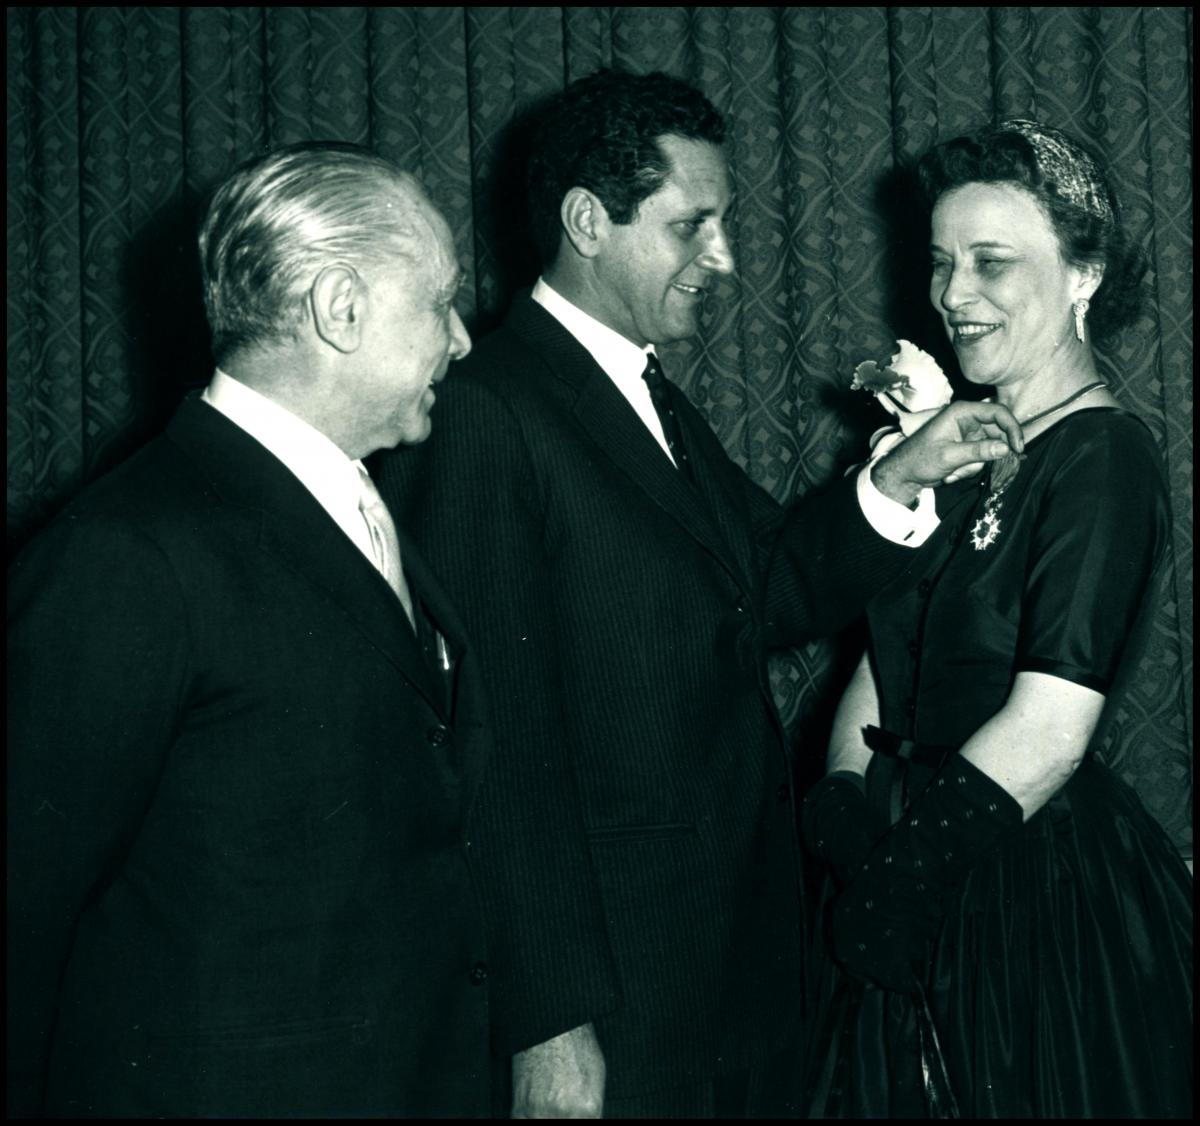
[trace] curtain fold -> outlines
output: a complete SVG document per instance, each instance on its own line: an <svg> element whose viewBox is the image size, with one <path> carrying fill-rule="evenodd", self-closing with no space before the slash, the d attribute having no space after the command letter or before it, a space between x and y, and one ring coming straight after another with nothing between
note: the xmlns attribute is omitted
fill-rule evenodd
<svg viewBox="0 0 1200 1126"><path fill-rule="evenodd" d="M1129 225L1151 258L1147 314L1101 358L1116 393L1150 424L1166 464L1174 506L1172 574L1142 671L1115 724L1111 757L1182 847L1190 852L1192 676L1191 355L1191 8L1177 7L22 7L8 8L8 525L11 550L75 492L160 427L185 391L206 381L210 366L195 260L194 229L205 195L239 161L272 145L320 137L370 144L415 172L449 219L467 277L460 311L476 333L496 325L515 289L537 276L524 213L520 170L532 108L566 83L604 65L666 70L697 83L726 115L736 200L730 223L738 269L706 307L703 334L667 350L672 370L733 456L780 501L828 483L862 453L864 436L882 421L869 401L846 391L854 365L907 336L954 366L926 299L925 238L911 201L911 164L931 144L1000 116L1031 116L1065 128L1098 148L1110 161ZM785 718L805 735L806 761L814 765L855 638L816 645L777 662L773 682Z"/></svg>

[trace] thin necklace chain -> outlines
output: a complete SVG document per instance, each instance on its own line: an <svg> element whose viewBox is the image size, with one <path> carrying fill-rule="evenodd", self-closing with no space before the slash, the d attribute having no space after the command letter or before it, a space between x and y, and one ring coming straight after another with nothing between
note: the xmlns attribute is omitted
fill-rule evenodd
<svg viewBox="0 0 1200 1126"><path fill-rule="evenodd" d="M989 514L994 518L999 509L1001 497L1016 475L1024 454L1010 453L993 462L985 482L990 490L985 505L985 516ZM1102 381L1096 381L1074 392L1063 400L1027 419L1018 421L1021 426L1025 427L1065 407L1093 391L1106 386ZM992 542L994 535L987 542ZM983 550L977 545L977 549Z"/></svg>
<svg viewBox="0 0 1200 1126"><path fill-rule="evenodd" d="M1105 386L1104 382L1096 381L1074 392L1063 400L1049 407L1026 419L1018 420L1021 426L1027 426L1061 409L1087 394Z"/></svg>

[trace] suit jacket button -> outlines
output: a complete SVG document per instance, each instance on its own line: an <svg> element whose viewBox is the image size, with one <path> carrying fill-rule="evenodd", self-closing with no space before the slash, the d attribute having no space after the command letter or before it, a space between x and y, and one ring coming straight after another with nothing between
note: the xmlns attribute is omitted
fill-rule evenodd
<svg viewBox="0 0 1200 1126"><path fill-rule="evenodd" d="M486 963L482 962L477 962L471 969L469 973L469 979L472 984L478 986L483 984L488 978L488 968Z"/></svg>
<svg viewBox="0 0 1200 1126"><path fill-rule="evenodd" d="M922 579L917 586L917 593L922 598L928 597L932 588L931 582L927 579Z"/></svg>
<svg viewBox="0 0 1200 1126"><path fill-rule="evenodd" d="M785 782L779 784L777 791L777 800L782 803L788 801L790 794L790 789L787 783Z"/></svg>
<svg viewBox="0 0 1200 1126"><path fill-rule="evenodd" d="M426 733L427 742L434 747L439 747L444 746L450 741L451 735L448 729L443 725L436 725L429 728Z"/></svg>

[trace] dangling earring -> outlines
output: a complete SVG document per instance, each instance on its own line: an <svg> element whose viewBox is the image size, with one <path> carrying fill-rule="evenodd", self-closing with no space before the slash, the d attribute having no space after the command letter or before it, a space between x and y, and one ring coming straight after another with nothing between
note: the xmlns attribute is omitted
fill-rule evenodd
<svg viewBox="0 0 1200 1126"><path fill-rule="evenodd" d="M1089 302L1087 298L1082 298L1075 301L1072 306L1074 314L1075 334L1079 342L1085 342L1085 318L1089 308Z"/></svg>

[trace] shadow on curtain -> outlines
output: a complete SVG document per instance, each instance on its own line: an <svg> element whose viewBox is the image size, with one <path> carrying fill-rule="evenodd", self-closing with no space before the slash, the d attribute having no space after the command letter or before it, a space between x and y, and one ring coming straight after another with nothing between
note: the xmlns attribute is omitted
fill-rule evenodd
<svg viewBox="0 0 1200 1126"><path fill-rule="evenodd" d="M740 270L707 307L703 336L673 348L673 368L732 456L781 501L828 482L856 458L865 434L881 422L868 400L845 391L854 365L906 336L954 366L925 301L925 236L910 200L908 166L929 145L998 116L1031 116L1068 129L1108 155L1131 226L1151 254L1149 313L1103 358L1117 394L1152 427L1167 465L1175 512L1173 573L1140 674L1113 729L1111 756L1189 856L1191 844L1191 19L1191 8L330 7L8 8L8 522L10 551L80 487L160 427L186 389L203 384L211 371L192 238L203 196L239 161L274 144L327 137L370 144L415 172L451 221L468 278L461 311L475 334L494 326L515 289L537 277L525 232L520 170L528 114L541 98L602 65L666 70L697 83L730 119L729 153L737 194L731 226ZM815 770L833 702L860 638L843 637L778 660L773 681L783 714L805 737L805 763Z"/></svg>

